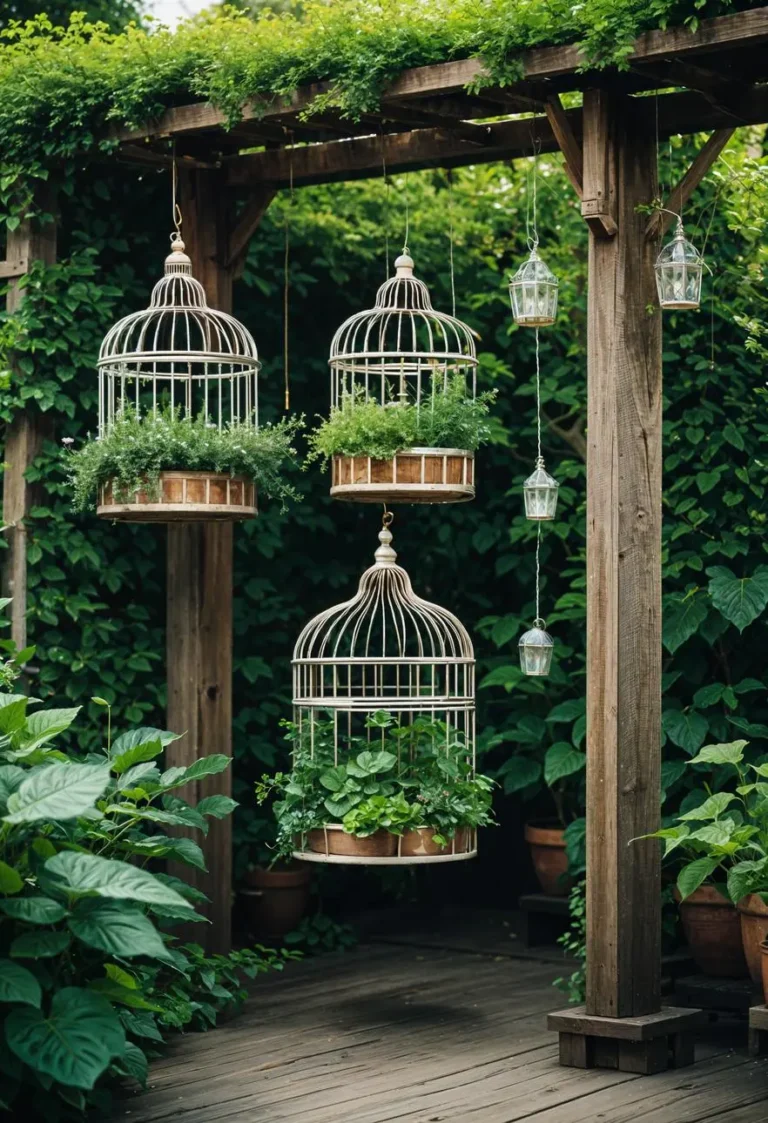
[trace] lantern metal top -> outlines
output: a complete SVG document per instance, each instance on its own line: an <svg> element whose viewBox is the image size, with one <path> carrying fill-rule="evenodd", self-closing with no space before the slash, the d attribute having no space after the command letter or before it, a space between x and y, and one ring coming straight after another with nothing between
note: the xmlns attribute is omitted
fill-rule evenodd
<svg viewBox="0 0 768 1123"><path fill-rule="evenodd" d="M511 284L543 282L557 287L559 283L558 279L548 266L539 256L535 245L530 251L529 258L521 264L511 280Z"/></svg>
<svg viewBox="0 0 768 1123"><path fill-rule="evenodd" d="M661 248L656 263L657 267L669 264L703 265L703 259L696 247L686 239L682 219L678 218L674 238Z"/></svg>
<svg viewBox="0 0 768 1123"><path fill-rule="evenodd" d="M523 487L527 489L552 488L557 489L559 486L557 482L545 469L543 457L538 457L536 461L535 471L525 480Z"/></svg>
<svg viewBox="0 0 768 1123"><path fill-rule="evenodd" d="M329 362L332 375L332 406L339 407L343 397L361 392L365 398L374 397L384 405L388 400L409 398L418 403L427 392L436 388L444 389L456 374L466 380L468 392L474 395L477 363L473 331L456 317L435 310L426 284L414 276L414 260L406 250L395 260L395 274L379 287L373 308L356 313L342 324L332 340Z"/></svg>
<svg viewBox="0 0 768 1123"><path fill-rule="evenodd" d="M118 321L105 336L99 352L99 431L102 435L120 413L131 408L140 417L167 407L193 418L202 413L216 424L257 424L257 377L260 366L256 344L250 332L233 316L209 307L203 285L192 276L192 263L178 231L171 235L171 253L165 258L164 275L153 287L149 306Z"/></svg>
<svg viewBox="0 0 768 1123"><path fill-rule="evenodd" d="M375 564L363 573L356 595L348 601L325 610L307 624L298 638L293 655L293 665L315 661L353 663L369 661L411 663L417 661L470 663L474 661L473 644L463 624L449 611L415 595L408 573L397 564L397 555L392 545L392 533L386 524L378 535L380 544L375 553Z"/></svg>
<svg viewBox="0 0 768 1123"><path fill-rule="evenodd" d="M545 621L538 617L533 623L533 627L524 633L521 637L519 643L519 647L532 647L551 648L555 645L553 639L545 629Z"/></svg>

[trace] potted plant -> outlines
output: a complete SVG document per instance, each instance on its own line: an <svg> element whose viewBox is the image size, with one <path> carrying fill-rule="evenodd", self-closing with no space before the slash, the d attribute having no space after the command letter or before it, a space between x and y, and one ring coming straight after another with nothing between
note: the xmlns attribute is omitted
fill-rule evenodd
<svg viewBox="0 0 768 1123"><path fill-rule="evenodd" d="M240 891L248 913L249 926L257 939L281 940L285 935L298 927L307 912L310 898L310 868L293 858L291 854L285 855L274 847L260 847L258 864L249 866L245 874L245 888Z"/></svg>
<svg viewBox="0 0 768 1123"><path fill-rule="evenodd" d="M524 798L540 794L539 782L542 776L551 799L552 815L531 819L524 826L524 836L528 844L534 870L542 892L550 896L565 897L571 891L572 881L569 875L568 844L568 829L577 821L584 804L584 775L586 755L577 744L561 741L550 745L542 752L541 738L546 727L540 718L513 733L512 737L521 738L523 751L510 756L501 767L498 774L507 795L519 791Z"/></svg>
<svg viewBox="0 0 768 1123"><path fill-rule="evenodd" d="M247 424L212 425L203 414L195 419L181 416L180 411L168 409L140 417L131 411L118 415L106 433L70 453L69 476L73 491L73 508L80 511L96 507L98 515L122 521L184 521L251 518L256 515L256 495L258 488L284 504L297 494L285 478L285 468L296 456L292 443L302 420L285 420L258 428Z"/></svg>
<svg viewBox="0 0 768 1123"><path fill-rule="evenodd" d="M394 397L383 404L359 392L342 394L339 406L309 435L310 458L332 463L332 497L366 502L395 501L447 502L468 500L474 497L474 452L490 438L489 407L495 397L495 390L469 397L463 376L454 376L445 388L434 386L430 394L418 403Z"/></svg>
<svg viewBox="0 0 768 1123"><path fill-rule="evenodd" d="M768 934L768 802L768 763L745 763L744 750L749 742L743 741L705 746L688 764L694 766L709 765L712 782L703 781L700 804L681 813L673 824L649 835L665 841L665 859L673 855L680 865L676 886L683 924L693 955L703 973L736 976L746 973L745 967L756 984L762 981L761 944Z"/></svg>
<svg viewBox="0 0 768 1123"><path fill-rule="evenodd" d="M336 764L328 753L333 722L314 724L314 745L308 746L300 729L288 722L288 738L293 744L293 770L263 778L256 788L258 802L276 794L274 809L278 824L277 847L284 854L303 850L327 857L362 859L430 858L473 852L476 827L492 822L491 800L492 780L474 773L460 735L448 731L444 723L420 719L401 726L392 715L382 711L369 716L365 728L376 733L375 748L359 747L368 743L365 738L350 738L351 756Z"/></svg>

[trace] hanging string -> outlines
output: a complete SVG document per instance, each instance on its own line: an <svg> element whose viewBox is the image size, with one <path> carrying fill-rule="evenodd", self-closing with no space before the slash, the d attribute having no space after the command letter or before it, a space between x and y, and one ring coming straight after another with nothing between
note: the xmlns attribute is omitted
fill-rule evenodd
<svg viewBox="0 0 768 1123"><path fill-rule="evenodd" d="M533 153L533 159L527 177L528 182L533 186L526 192L526 238L529 251L537 249L539 242L537 226L537 171L538 157L541 147L541 141L531 133L531 138Z"/></svg>
<svg viewBox="0 0 768 1123"><path fill-rule="evenodd" d="M541 391L540 368L540 337L539 328L535 328L535 335L536 382L536 401L537 423L537 461L541 461L542 455L541 426Z"/></svg>
<svg viewBox="0 0 768 1123"><path fill-rule="evenodd" d="M174 225L175 235L176 239L181 240L181 230L183 219L181 209L178 203L178 174L176 148L176 142L174 138L172 152L172 221Z"/></svg>
<svg viewBox="0 0 768 1123"><path fill-rule="evenodd" d="M453 199L453 182L452 169L447 169L448 193L449 225L449 247L450 277L452 304L452 314L455 319L456 316L456 297L455 274L454 251L454 222Z"/></svg>
<svg viewBox="0 0 768 1123"><path fill-rule="evenodd" d="M294 187L292 154L293 132L289 133L290 143L288 151L289 155L289 198L285 213L284 231L285 235L284 254L284 336L283 340L284 360L284 411L290 410L289 334L289 313L291 225L294 197Z"/></svg>
<svg viewBox="0 0 768 1123"><path fill-rule="evenodd" d="M535 559L535 615L534 626L543 627L544 623L540 616L540 555L541 533L541 522L537 522L537 535Z"/></svg>
<svg viewBox="0 0 768 1123"><path fill-rule="evenodd" d="M405 233L402 254L408 254L408 247L410 228L410 208L409 185L408 178L406 174L405 181L404 197L405 201Z"/></svg>
<svg viewBox="0 0 768 1123"><path fill-rule="evenodd" d="M384 219L385 272L385 279L388 280L390 275L390 260L389 256L390 228L390 204L389 183L387 174L386 153L384 142L384 133L382 128L380 136L381 136L382 171L384 191L384 205L383 209Z"/></svg>

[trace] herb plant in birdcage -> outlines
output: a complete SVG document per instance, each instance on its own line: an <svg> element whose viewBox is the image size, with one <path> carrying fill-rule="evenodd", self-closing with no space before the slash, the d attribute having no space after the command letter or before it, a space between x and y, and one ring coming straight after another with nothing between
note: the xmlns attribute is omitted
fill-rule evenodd
<svg viewBox="0 0 768 1123"><path fill-rule="evenodd" d="M353 315L338 330L331 345L331 415L312 436L314 454L332 462L332 497L359 502L445 503L471 500L475 494L474 451L489 436L488 411L492 393L477 395L475 342L471 329L455 317L434 310L427 286L414 276L414 261L405 250L395 261L396 273L379 288L374 308Z"/></svg>
<svg viewBox="0 0 768 1123"><path fill-rule="evenodd" d="M256 483L285 500L293 491L282 479L281 468L293 454L290 442L298 423L292 421L260 428L258 414L258 353L250 332L235 318L208 306L203 285L192 276L191 262L177 230L161 280L155 285L148 308L128 315L113 326L102 343L98 363L99 436L73 454L72 476L76 506L85 507L94 492L100 517L135 522L167 522L247 519L256 515Z"/></svg>
<svg viewBox="0 0 768 1123"><path fill-rule="evenodd" d="M450 612L415 595L407 572L397 565L387 514L373 565L363 574L355 597L320 614L302 630L293 656L294 716L288 733L292 748L292 770L263 781L257 788L260 798L275 792L279 852L312 861L360 864L385 864L456 861L475 856L478 827L491 822L491 781L475 772L475 665L472 643L463 625Z"/></svg>

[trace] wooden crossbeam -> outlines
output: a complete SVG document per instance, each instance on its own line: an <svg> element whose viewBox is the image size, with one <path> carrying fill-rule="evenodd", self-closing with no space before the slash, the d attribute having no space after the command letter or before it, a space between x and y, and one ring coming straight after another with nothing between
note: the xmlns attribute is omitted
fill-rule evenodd
<svg viewBox="0 0 768 1123"><path fill-rule="evenodd" d="M715 162L735 131L734 127L715 130L704 145L683 177L673 189L664 204L665 211L670 211L680 214L693 193ZM649 220L646 226L646 237L655 238L669 229L674 218L672 213L656 212Z"/></svg>
<svg viewBox="0 0 768 1123"><path fill-rule="evenodd" d="M671 58L677 60L688 59L719 48L748 48L768 42L768 6L703 21L693 34L686 28L649 32L637 39L628 61L634 68ZM382 98L382 114L389 98L394 102L464 93L468 87L488 76L481 59L471 58L407 70L385 88ZM213 132L226 128L226 113L207 102L168 109L156 120L138 128L114 128L109 135L122 142ZM582 74L584 58L574 45L533 49L521 56L521 83L524 88L532 83L545 83L556 79L572 77L574 89L583 87L586 80ZM290 98L259 97L249 100L242 108L242 120L267 120L299 114L310 107L317 97L328 92L330 83L319 83L301 88ZM507 98L515 96L515 83L501 91ZM493 97L493 90L482 90L482 97Z"/></svg>
<svg viewBox="0 0 768 1123"><path fill-rule="evenodd" d="M296 186L363 178L381 174L382 160L391 171L414 170L431 167L454 167L530 155L533 131L543 153L555 151L559 148L550 122L543 118L499 122L484 126L486 141L482 146L471 143L459 132L444 127L367 137L289 149L281 149L225 158L228 185L236 187L270 184L286 186L292 174ZM658 97L660 137L730 125L730 120L697 93L683 92ZM768 87L758 87L753 92L749 119L755 123L768 119ZM582 132L582 110L563 110L562 118L578 145Z"/></svg>

